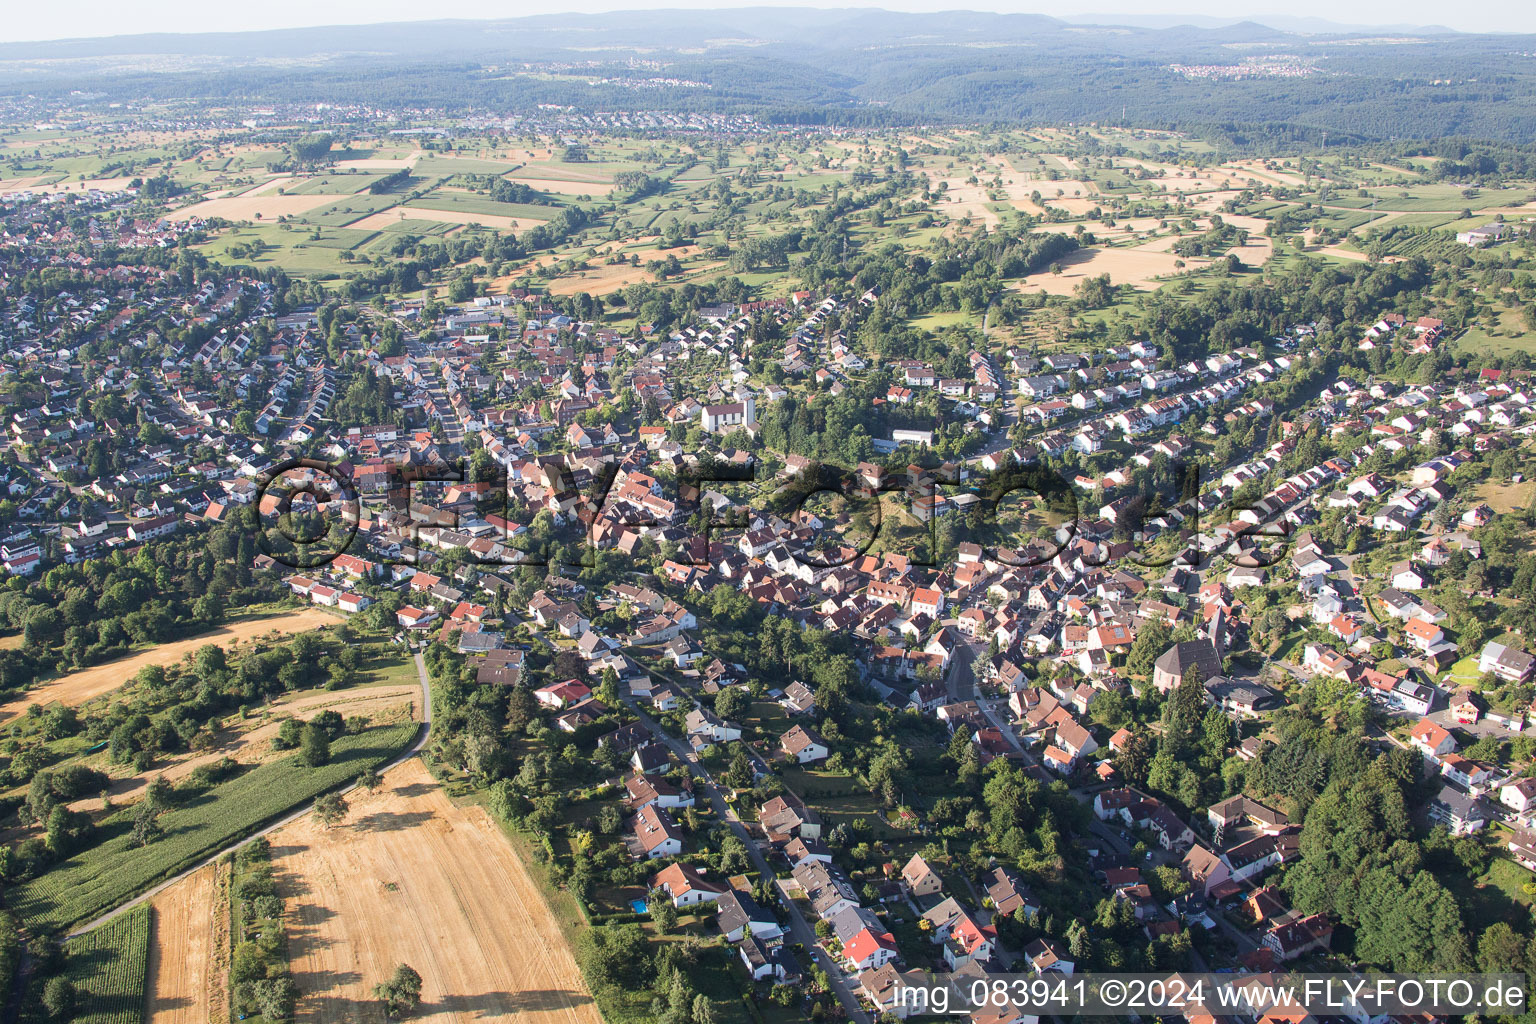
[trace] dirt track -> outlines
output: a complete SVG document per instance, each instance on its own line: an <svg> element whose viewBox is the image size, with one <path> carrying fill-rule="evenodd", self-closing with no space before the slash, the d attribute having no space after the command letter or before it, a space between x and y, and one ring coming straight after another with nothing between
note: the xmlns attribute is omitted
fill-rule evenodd
<svg viewBox="0 0 1536 1024"><path fill-rule="evenodd" d="M55 702L78 705L121 687L142 668L151 665L169 666L206 644L213 643L225 648L272 632L291 634L336 624L341 621L336 614L310 607L279 615L237 622L198 636L155 646L136 654L72 673L32 689L20 697L0 705L0 723L24 712L33 703L45 705Z"/></svg>
<svg viewBox="0 0 1536 1024"><path fill-rule="evenodd" d="M370 687L292 697L285 696L271 705L269 721L229 736L215 748L199 754L179 753L146 771L112 779L108 788L114 805L137 800L151 777L162 777L172 783L178 783L198 767L230 756L243 764L259 764L284 754L270 746L287 717L307 721L325 710L334 710L346 717L357 715L368 717L414 709L416 702L409 699L419 695L419 688L403 684ZM70 802L70 809L79 811L96 810L101 806L99 793Z"/></svg>
<svg viewBox="0 0 1536 1024"><path fill-rule="evenodd" d="M289 951L295 981L302 994L295 1019L306 1024L349 1023L378 1008L370 990L404 961L423 976L422 1004L411 1019L442 1024L513 1018L532 1024L601 1024L601 1018L584 985L564 934L514 851L484 809L455 807L419 762L412 759L386 775L386 786L373 795L354 790L346 823L326 832L310 815L270 836L281 893L287 902Z"/></svg>

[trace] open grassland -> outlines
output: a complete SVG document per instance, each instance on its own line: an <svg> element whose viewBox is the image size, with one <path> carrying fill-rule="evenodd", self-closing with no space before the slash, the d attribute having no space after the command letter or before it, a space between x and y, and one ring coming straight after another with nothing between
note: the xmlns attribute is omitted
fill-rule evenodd
<svg viewBox="0 0 1536 1024"><path fill-rule="evenodd" d="M1523 311L1504 307L1491 317L1482 318L1455 340L1455 346L1460 351L1470 353L1491 353L1495 355L1508 355L1518 352L1536 355L1536 331L1531 330Z"/></svg>
<svg viewBox="0 0 1536 1024"><path fill-rule="evenodd" d="M180 800L158 820L164 834L143 849L130 843L134 808L122 809L100 823L95 844L57 864L41 876L14 887L9 894L9 907L33 929L61 928L109 910L304 802L357 776L362 770L382 764L406 748L418 730L414 723L375 727L360 734L340 737L331 746L331 761L317 768L309 768L295 754L251 769L234 779Z"/></svg>
<svg viewBox="0 0 1536 1024"><path fill-rule="evenodd" d="M1529 508L1536 499L1536 480L1528 479L1519 484L1505 482L1484 481L1477 489L1478 500L1486 503L1499 514Z"/></svg>
<svg viewBox="0 0 1536 1024"><path fill-rule="evenodd" d="M515 1019L526 1024L600 1024L599 1012L584 984L563 931L517 854L482 807L456 807L417 759L412 759L389 773L378 793L352 795L348 822L327 832L311 815L275 832L271 838L280 894L287 900L290 964L301 995L296 1016L304 1024L341 1024L358 1019L374 1001L370 989L400 962L409 963L423 978L422 1001L412 1020L442 1024Z"/></svg>
<svg viewBox="0 0 1536 1024"><path fill-rule="evenodd" d="M150 907L142 906L66 943L67 976L78 989L79 1007L70 1019L77 1024L141 1024L143 1017L152 919Z"/></svg>
<svg viewBox="0 0 1536 1024"><path fill-rule="evenodd" d="M286 635L314 630L339 623L338 615L312 606L276 615L242 620L194 637L157 645L136 654L72 673L31 689L19 696L0 704L0 723L22 713L32 704L48 705L55 702L78 705L121 687L141 669L150 665L168 666L210 643L229 649L237 644L268 635Z"/></svg>

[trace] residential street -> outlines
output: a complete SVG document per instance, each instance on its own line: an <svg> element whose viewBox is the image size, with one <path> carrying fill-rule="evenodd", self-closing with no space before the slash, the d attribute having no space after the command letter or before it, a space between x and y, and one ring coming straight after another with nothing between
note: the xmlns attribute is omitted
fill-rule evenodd
<svg viewBox="0 0 1536 1024"><path fill-rule="evenodd" d="M779 891L781 904L789 911L791 936L808 951L816 951L831 982L831 988L850 1019L857 1024L870 1024L851 983L835 959L820 945L815 933L785 889L745 825L724 798L708 770L696 760L685 744L667 734L655 720L643 711L632 697L626 697L625 702L652 735L677 755L695 781L695 785L706 795L717 816L728 824L745 845L756 869L763 878L772 880ZM802 963L801 968L808 971L811 965Z"/></svg>

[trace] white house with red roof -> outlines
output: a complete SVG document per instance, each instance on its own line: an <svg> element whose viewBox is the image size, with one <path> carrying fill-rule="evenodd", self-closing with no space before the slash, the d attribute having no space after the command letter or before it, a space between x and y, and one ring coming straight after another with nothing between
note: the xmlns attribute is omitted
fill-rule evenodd
<svg viewBox="0 0 1536 1024"><path fill-rule="evenodd" d="M1410 745L1437 761L1444 754L1455 752L1458 748L1457 741L1446 729L1428 719L1423 719L1413 729L1410 734Z"/></svg>
<svg viewBox="0 0 1536 1024"><path fill-rule="evenodd" d="M431 609L422 609L411 606L404 606L396 612L397 623L404 628L425 628L437 615L436 611Z"/></svg>
<svg viewBox="0 0 1536 1024"><path fill-rule="evenodd" d="M847 941L843 947L844 959L852 969L863 971L881 967L900 956L900 952L893 935L887 931L865 927Z"/></svg>
<svg viewBox="0 0 1536 1024"><path fill-rule="evenodd" d="M696 868L687 864L672 864L651 878L651 888L664 890L674 906L679 908L718 901L727 890L725 886L714 883L704 878Z"/></svg>
<svg viewBox="0 0 1536 1024"><path fill-rule="evenodd" d="M557 709L567 707L588 697L591 693L590 688L574 679L570 679L540 687L534 693L535 699L543 706Z"/></svg>

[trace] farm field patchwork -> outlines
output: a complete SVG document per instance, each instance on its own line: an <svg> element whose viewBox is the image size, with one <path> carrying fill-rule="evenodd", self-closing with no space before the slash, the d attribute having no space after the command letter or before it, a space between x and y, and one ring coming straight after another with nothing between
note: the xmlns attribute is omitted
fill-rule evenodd
<svg viewBox="0 0 1536 1024"><path fill-rule="evenodd" d="M8 906L33 928L59 928L82 921L124 902L146 888L309 799L355 777L362 769L382 764L406 746L417 731L415 723L377 727L360 734L340 737L332 745L329 763L309 769L294 755L260 766L172 807L161 816L162 833L151 856L130 844L133 808L126 808L101 823L102 842L59 863L42 876L12 888Z"/></svg>
<svg viewBox="0 0 1536 1024"><path fill-rule="evenodd" d="M229 907L216 900L216 881L223 866L211 863L159 893L152 899L153 929L148 956L146 1001L144 1013L146 1024L207 1024L217 1002L222 1002L223 993L214 991L216 967L213 961L219 941L219 929L229 930Z"/></svg>

